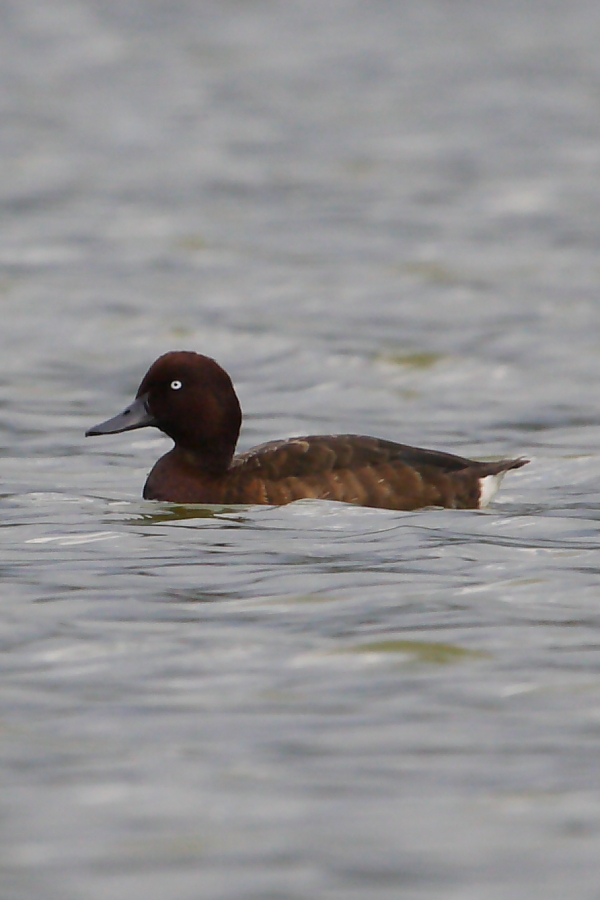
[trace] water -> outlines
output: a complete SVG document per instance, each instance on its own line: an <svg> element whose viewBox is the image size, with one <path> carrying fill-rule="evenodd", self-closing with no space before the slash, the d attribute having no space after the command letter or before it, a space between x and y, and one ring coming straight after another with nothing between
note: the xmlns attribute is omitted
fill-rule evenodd
<svg viewBox="0 0 600 900"><path fill-rule="evenodd" d="M0 253L1 686L0 691L0 866L3 900L372 900L543 900L600 897L599 415L600 12L596 3L349 2L121 2L6 0L0 37L0 197L3 231ZM484 512L433 510L401 513L306 501L282 508L206 509L140 500L146 471L170 443L151 430L84 440L84 429L123 408L157 354L181 347L210 353L233 375L246 414L240 448L292 434L355 431L480 457L528 455L532 464L507 476L496 502Z"/></svg>

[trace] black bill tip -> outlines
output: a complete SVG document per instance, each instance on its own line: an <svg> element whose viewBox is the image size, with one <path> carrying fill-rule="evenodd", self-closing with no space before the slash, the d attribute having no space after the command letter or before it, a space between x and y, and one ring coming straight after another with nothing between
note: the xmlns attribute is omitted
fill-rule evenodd
<svg viewBox="0 0 600 900"><path fill-rule="evenodd" d="M85 432L85 436L92 436L118 433L149 426L156 425L156 421L153 415L149 410L147 404L147 395L137 398L118 415L92 427Z"/></svg>

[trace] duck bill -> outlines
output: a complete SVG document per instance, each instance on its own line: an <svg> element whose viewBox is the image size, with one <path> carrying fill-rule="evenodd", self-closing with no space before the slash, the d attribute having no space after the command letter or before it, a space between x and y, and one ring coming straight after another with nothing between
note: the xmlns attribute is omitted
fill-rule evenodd
<svg viewBox="0 0 600 900"><path fill-rule="evenodd" d="M118 433L136 429L157 424L154 415L149 411L147 404L148 396L144 395L137 398L117 416L96 425L86 431L85 436L91 436Z"/></svg>

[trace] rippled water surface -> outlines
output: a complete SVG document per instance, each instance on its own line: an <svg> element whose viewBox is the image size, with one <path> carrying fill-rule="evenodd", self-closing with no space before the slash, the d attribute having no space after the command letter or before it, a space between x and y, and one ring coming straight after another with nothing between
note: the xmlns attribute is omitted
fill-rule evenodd
<svg viewBox="0 0 600 900"><path fill-rule="evenodd" d="M0 735L0 894L4 900L506 900L600 898L600 229L600 7L593 2L505 4L419 0L400 2L179 0L5 0L0 38L0 330L1 628ZM145 473L170 443L153 430L84 440L84 428L122 409L157 354L180 347L210 353L232 373L246 414L240 447L296 433L359 432L480 457L527 455L532 464L508 476L489 510L390 512L305 500L280 509L179 507L140 500Z"/></svg>

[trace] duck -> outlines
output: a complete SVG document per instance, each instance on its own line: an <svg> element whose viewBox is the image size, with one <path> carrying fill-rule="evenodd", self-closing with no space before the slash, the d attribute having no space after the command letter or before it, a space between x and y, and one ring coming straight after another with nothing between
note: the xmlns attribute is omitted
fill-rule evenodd
<svg viewBox="0 0 600 900"><path fill-rule="evenodd" d="M169 351L156 360L142 379L134 401L119 414L86 430L86 436L116 434L153 425L174 441L174 447L157 461L148 476L143 491L144 499L189 504L233 505L240 504L282 505L305 498L335 501L368 507L408 511L426 507L477 509L488 505L507 471L522 467L530 460L519 458L491 462L472 460L441 451L418 448L375 437L347 434L313 435L270 441L235 456L242 419L241 408L230 376L214 359L193 351Z"/></svg>

